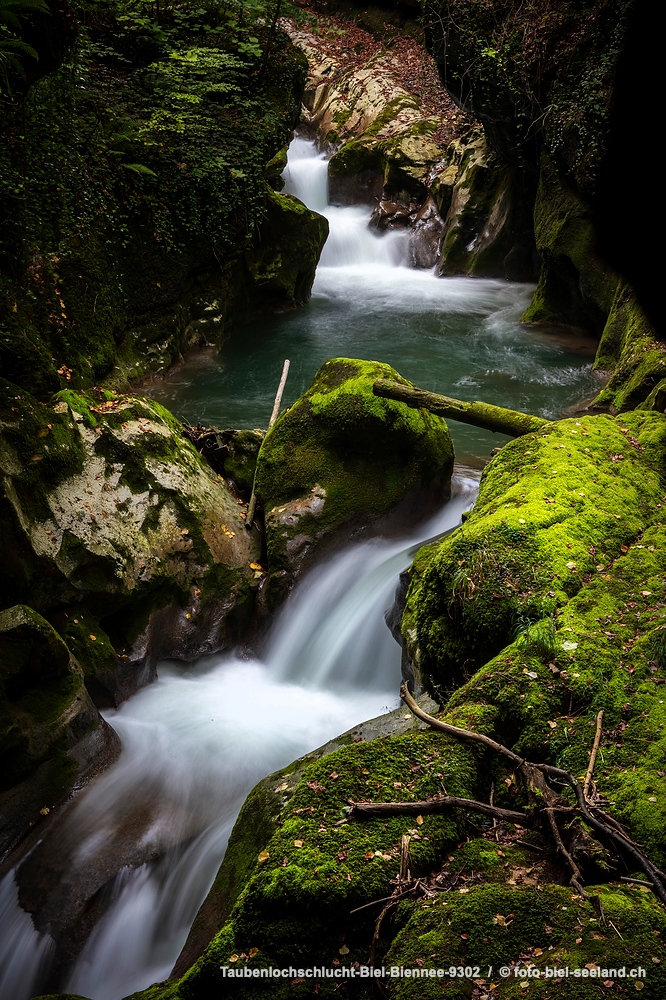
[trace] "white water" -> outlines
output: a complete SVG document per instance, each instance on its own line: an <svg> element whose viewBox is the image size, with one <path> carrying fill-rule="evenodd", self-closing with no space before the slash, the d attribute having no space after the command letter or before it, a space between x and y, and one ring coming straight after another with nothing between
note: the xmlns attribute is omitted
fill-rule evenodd
<svg viewBox="0 0 666 1000"><path fill-rule="evenodd" d="M208 656L187 670L169 663L160 665L159 680L107 717L122 739L123 749L118 762L88 788L64 818L69 831L76 830L79 847L72 867L109 850L133 817L145 813L139 835L147 853L159 860L123 870L115 880L112 903L95 929L63 989L98 1000L117 1000L168 976L219 865L238 809L254 782L347 729L396 705L400 654L384 623L399 573L410 564L414 545L457 524L475 496L475 482L458 478L454 498L430 524L401 541L372 540L348 549L307 576L273 627L264 660L244 661L233 655ZM372 294L373 307L417 312L429 301L443 311L487 314L514 309L521 290L498 281L437 280L432 272L412 271L403 265L406 250L404 234L374 235L368 228L368 208L337 208L327 205L325 159L301 139L290 148L287 188L328 217L331 231L316 278L315 294L351 300ZM2 941L5 963L0 996L9 1000L28 1000L43 982L52 952L49 938L36 932L29 917L19 908L12 874L0 885L3 925L10 931Z"/></svg>
<svg viewBox="0 0 666 1000"><path fill-rule="evenodd" d="M158 680L106 718L120 735L123 747L119 761L91 785L67 816L65 836L74 828L80 840L74 867L91 855L113 850L114 839L146 802L151 804L150 821L143 826L142 841L148 851L161 855L158 861L122 871L115 881L112 904L91 935L67 983L61 988L98 1000L117 1000L168 976L221 861L231 829L244 798L258 780L345 731L396 706L400 674L400 652L383 619L391 605L399 573L409 565L416 545L456 525L476 496L476 480L456 476L453 498L434 519L402 541L369 540L344 551L311 573L298 587L273 627L263 660L248 661L223 653L204 658L191 668L161 663ZM28 1000L43 981L53 951L49 937L36 932L29 916L18 907L13 872L0 887L0 899L7 936L0 948L6 963L0 998Z"/></svg>

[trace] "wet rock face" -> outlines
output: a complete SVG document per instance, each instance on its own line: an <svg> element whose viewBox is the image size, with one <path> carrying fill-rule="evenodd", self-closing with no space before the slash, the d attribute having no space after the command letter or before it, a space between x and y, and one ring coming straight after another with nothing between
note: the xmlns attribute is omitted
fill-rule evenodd
<svg viewBox="0 0 666 1000"><path fill-rule="evenodd" d="M22 599L53 620L80 662L101 704L116 704L153 676L155 663L162 656L189 660L232 643L251 615L256 581L250 566L261 554L258 532L246 532L239 503L230 493L224 480L209 469L182 435L181 425L159 404L100 391L87 396L66 390L52 408L44 406L7 384L4 391L0 460L4 474L0 513L7 540L7 557L0 573L0 595L6 605Z"/></svg>
<svg viewBox="0 0 666 1000"><path fill-rule="evenodd" d="M61 637L44 618L25 605L18 605L0 612L0 776L0 855L10 848L32 826L43 818L68 793L72 786L113 757L118 748L117 738L99 715L86 690L82 671Z"/></svg>
<svg viewBox="0 0 666 1000"><path fill-rule="evenodd" d="M278 421L266 438L257 462L256 492L265 509L266 537L270 576L269 586L282 593L325 543L346 542L382 516L414 516L417 506L422 514L449 497L454 448L443 419L372 395L373 381L384 376L404 381L389 365L352 359L333 359L320 368L311 387Z"/></svg>

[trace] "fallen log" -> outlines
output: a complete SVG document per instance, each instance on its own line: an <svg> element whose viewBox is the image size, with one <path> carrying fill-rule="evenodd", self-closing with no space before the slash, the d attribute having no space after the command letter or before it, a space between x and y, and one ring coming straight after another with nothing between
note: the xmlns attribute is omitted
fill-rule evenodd
<svg viewBox="0 0 666 1000"><path fill-rule="evenodd" d="M374 383L373 390L375 395L402 402L411 407L426 409L440 416L466 423L495 432L503 433L512 437L522 436L548 426L551 422L542 418L480 401L467 402L414 387L407 386L388 379L380 379Z"/></svg>

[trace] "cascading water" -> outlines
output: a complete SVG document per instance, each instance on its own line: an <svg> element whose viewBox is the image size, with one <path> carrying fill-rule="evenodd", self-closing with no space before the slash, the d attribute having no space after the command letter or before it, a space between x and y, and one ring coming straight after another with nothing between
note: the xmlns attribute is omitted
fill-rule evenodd
<svg viewBox="0 0 666 1000"><path fill-rule="evenodd" d="M311 209L326 217L329 223L329 235L320 258L319 269L336 268L354 268L358 274L358 268L382 268L397 266L404 262L406 250L405 234L396 232L380 236L373 233L368 227L371 212L366 206L332 206L328 199L328 159L324 153L317 153L314 142L298 137L292 141L289 150L288 165L284 172L285 192L295 195Z"/></svg>
<svg viewBox="0 0 666 1000"><path fill-rule="evenodd" d="M476 495L476 480L456 477L453 498L434 519L405 541L369 540L340 553L303 580L273 628L263 660L244 661L233 655L208 656L189 669L169 664L160 664L159 679L107 718L122 738L121 758L84 793L66 816L67 833L75 829L79 841L72 864L83 864L92 855L110 851L124 824L150 802L151 815L142 832L143 845L159 859L119 873L112 890L113 901L92 933L63 989L99 1000L117 1000L168 976L220 863L237 811L255 781L344 731L397 705L401 653L385 625L384 614L391 604L398 574L409 565L416 545L456 525ZM12 875L0 890L7 896L6 913L17 926L0 995L25 1000L34 994L41 973L32 971L38 958L48 968L51 940L35 931L28 916L19 909Z"/></svg>
<svg viewBox="0 0 666 1000"><path fill-rule="evenodd" d="M370 540L349 549L312 571L297 589L273 627L263 660L246 661L232 655L209 656L189 668L161 663L157 681L107 717L122 738L122 756L62 814L57 832L73 842L67 878L75 885L78 873L113 853L131 828L143 863L126 863L111 885L111 901L61 988L99 1000L117 1000L168 976L220 862L239 807L254 782L338 734L396 705L400 654L384 622L399 572L409 565L415 545L456 525L475 497L475 480L456 478L453 498L437 518L405 541ZM317 274L312 305L293 318L309 322L305 352L303 337L286 350L281 339L265 335L255 344L257 356L268 347L277 354L265 387L227 386L221 390L217 373L212 398L228 395L245 402L230 415L228 426L255 426L271 409L274 372L285 355L292 356L293 396L306 387L319 363L338 352L389 360L410 377L418 376L402 366L421 353L425 370L433 374L450 362L449 346L442 347L442 323L448 316L477 316L481 332L471 335L460 377L480 381L478 361L488 337L495 353L509 350L508 379L526 353L517 334L508 335L527 300L529 287L460 278L437 280L433 273L407 269L405 234L376 235L368 228L369 208L330 206L327 197L327 163L310 142L297 138L290 149L286 188L329 219L330 233ZM20 907L13 872L0 885L3 937L0 947L0 997L27 1000L46 983L54 946ZM484 437L465 450L480 462L489 449ZM185 415L206 417L206 405L189 415L165 393L161 399ZM561 384L568 377L556 351L551 366ZM491 386L497 382L495 369L486 373ZM301 353L309 359L298 373ZM256 356L250 370L256 381ZM522 404L514 395L507 405Z"/></svg>

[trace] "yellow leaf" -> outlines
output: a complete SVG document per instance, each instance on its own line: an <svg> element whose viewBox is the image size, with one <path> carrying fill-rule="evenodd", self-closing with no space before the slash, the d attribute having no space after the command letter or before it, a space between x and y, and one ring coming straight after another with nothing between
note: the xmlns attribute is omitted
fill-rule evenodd
<svg viewBox="0 0 666 1000"><path fill-rule="evenodd" d="M97 637L95 635L91 634L89 636L90 640L95 641Z"/></svg>
<svg viewBox="0 0 666 1000"><path fill-rule="evenodd" d="M229 962L230 962L234 963L238 961L240 955L236 954L232 954L234 955L229 956Z"/></svg>
<svg viewBox="0 0 666 1000"><path fill-rule="evenodd" d="M418 825L422 825L424 821L423 817L422 815L418 815L416 818L416 822Z"/></svg>
<svg viewBox="0 0 666 1000"><path fill-rule="evenodd" d="M50 810L50 808L45 806L39 810L40 814L45 816L49 814Z"/></svg>
<svg viewBox="0 0 666 1000"><path fill-rule="evenodd" d="M342 946L339 950L339 954L344 955L342 956L349 954L349 949L346 945L342 945Z"/></svg>
<svg viewBox="0 0 666 1000"><path fill-rule="evenodd" d="M645 984L641 981L636 981L634 984L636 990L643 990Z"/></svg>
<svg viewBox="0 0 666 1000"><path fill-rule="evenodd" d="M298 848L302 848L303 846L303 840L298 839L294 841L294 846Z"/></svg>
<svg viewBox="0 0 666 1000"><path fill-rule="evenodd" d="M260 563L254 562L253 562L248 565L250 565L250 569L257 571L261 571L263 568Z"/></svg>
<svg viewBox="0 0 666 1000"><path fill-rule="evenodd" d="M255 955L259 953L259 948L255 947L253 947L249 949L249 953L250 958L254 957Z"/></svg>
<svg viewBox="0 0 666 1000"><path fill-rule="evenodd" d="M534 951L534 955L535 957L539 957L543 954L543 950L540 948L535 948Z"/></svg>
<svg viewBox="0 0 666 1000"><path fill-rule="evenodd" d="M270 856L268 851L266 850L262 850L258 856L258 859L259 863L264 863Z"/></svg>

